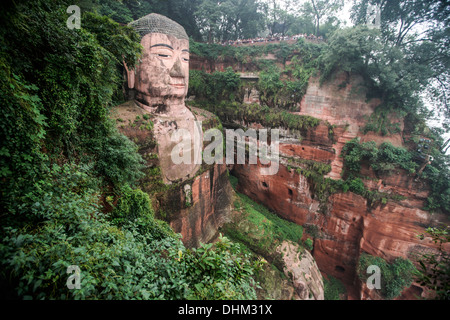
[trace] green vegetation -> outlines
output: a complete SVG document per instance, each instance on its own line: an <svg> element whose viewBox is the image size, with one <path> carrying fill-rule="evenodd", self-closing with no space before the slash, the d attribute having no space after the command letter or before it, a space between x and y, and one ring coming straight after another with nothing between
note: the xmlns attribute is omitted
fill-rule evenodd
<svg viewBox="0 0 450 320"><path fill-rule="evenodd" d="M370 190L366 188L362 179L364 178L360 173L362 163L367 163L374 171L376 175L388 174L397 168L403 169L413 175L419 166L414 160L413 154L407 150L403 148L394 147L390 142L382 143L378 148L375 142L370 142L360 143L358 137L347 143L344 147L341 155L344 159L344 166L345 170L343 174L345 181L343 188L344 192L350 191L360 195L367 199L369 207L373 207L378 204L386 204L388 200L398 201L403 199L403 197L395 194L385 193L374 190Z"/></svg>
<svg viewBox="0 0 450 320"><path fill-rule="evenodd" d="M344 176L347 181L352 181L349 185L351 191L364 196L364 193L375 200L380 199L385 201L390 198L394 199L399 198L394 195L394 197L367 190L364 190L360 172L362 163L368 164L374 171L379 176L390 173L397 168L405 170L412 175L417 175L419 167L425 163L419 152L410 151L404 148L395 147L388 142L382 143L378 148L375 142L370 142L360 143L357 139L353 139L344 146L342 153L344 159L345 171ZM428 155L433 157L432 163L426 166L424 170L417 176L428 181L431 189L425 209L432 211L440 211L448 214L450 211L450 203L448 199L450 192L450 184L449 180L450 172L448 168L448 157L435 147L433 142L429 147ZM418 143L412 141L413 148L417 149Z"/></svg>
<svg viewBox="0 0 450 320"><path fill-rule="evenodd" d="M275 248L284 240L288 240L301 245L301 240L303 233L302 227L294 223L285 220L270 211L265 207L255 202L245 195L238 193L238 197L234 204L236 210L240 210L242 214L242 219L237 223L241 226L235 226L229 225L224 228L224 233L232 239L243 243L253 251L259 254L263 255L272 253Z"/></svg>
<svg viewBox="0 0 450 320"><path fill-rule="evenodd" d="M378 36L380 40L376 42L380 50L373 50L373 63L368 62L368 70L372 69L372 79L378 79L377 85L382 91L386 106L391 105L398 109L404 109L413 110L422 103L419 99L419 93L426 93L428 99L432 100L435 113L441 115L447 128L449 116L448 101L448 89L449 61L450 49L448 45L449 34L448 13L448 4L444 1L424 1L416 0L406 1L397 1L376 2L380 6L382 20ZM352 19L356 25L366 24L368 4L376 1L369 0L360 0L355 2L352 11ZM421 32L414 32L420 28Z"/></svg>
<svg viewBox="0 0 450 320"><path fill-rule="evenodd" d="M368 267L373 265L379 267L381 274L381 290L376 289L383 297L390 300L400 296L403 290L409 287L413 281L413 275L416 269L410 260L401 258L397 258L391 263L389 263L385 260L379 257L372 256L366 253L361 253L357 269L360 280L366 282L370 275L367 274Z"/></svg>
<svg viewBox="0 0 450 320"><path fill-rule="evenodd" d="M289 167L294 168L296 173L303 176L308 179L308 183L311 191L312 197L320 202L322 211L325 211L325 209L329 196L342 190L342 181L337 181L329 178L325 178L325 175L331 172L331 165L310 160L289 158L288 161Z"/></svg>
<svg viewBox="0 0 450 320"><path fill-rule="evenodd" d="M247 46L241 47L229 46L225 46L218 44L210 44L194 41L191 37L190 42L190 50L191 54L201 58L206 58L209 60L216 60L228 58L229 59L234 59L240 63L244 63L249 62L256 58L259 58L268 53L277 50L278 46L279 45L273 44L266 46Z"/></svg>
<svg viewBox="0 0 450 320"><path fill-rule="evenodd" d="M431 164L426 166L419 176L429 182L431 192L425 209L450 213L450 182L449 157L445 153L449 141L444 142L440 135L449 129L448 87L450 52L448 44L449 25L444 3L440 1L387 1L383 2L367 0L354 1L351 17L357 26L336 31L327 43L320 58L321 81L330 79L339 72L344 71L347 75L356 74L362 76L368 93L367 99L380 98L382 103L368 120L363 133L371 131L385 135L399 132L399 126L388 119L391 113L408 120L405 124L412 135L411 150L417 150L417 140L424 136L434 140L428 155L434 159ZM396 167L402 167L411 173L416 172L420 167L414 163L415 153L386 148L386 151L395 151L392 158L383 159L377 170L389 171ZM366 28L368 5L375 3L380 6L382 19L380 30ZM443 129L428 129L425 122L433 115L442 119ZM421 98L424 94L432 102L433 112L428 110ZM355 172L358 166L357 156L348 161L350 166L355 165ZM411 30L421 27L422 33L415 33Z"/></svg>
<svg viewBox="0 0 450 320"><path fill-rule="evenodd" d="M312 251L313 249L313 240L311 238L307 238L303 243L303 245L307 250Z"/></svg>
<svg viewBox="0 0 450 320"><path fill-rule="evenodd" d="M220 59L233 59L240 63L246 63L253 72L259 73L259 80L256 86L260 93L261 103L270 107L291 110L299 103L306 92L310 77L317 73L318 58L324 45L310 43L301 38L295 44L289 45L284 43L278 44L270 44L263 46L253 46L237 47L198 43L191 40L190 45L191 53L199 57L203 57L213 61ZM190 75L189 95L194 95L198 99L207 101L212 104L222 101L234 102L239 101L243 95L242 88L242 80L229 67L226 71L209 74L203 71L191 70ZM286 65L286 60L290 60L290 64L281 69L272 60L256 59L271 52Z"/></svg>
<svg viewBox="0 0 450 320"><path fill-rule="evenodd" d="M160 180L159 166L144 168L144 161L138 152L136 144L118 132L115 122L109 119L109 108L122 101L122 60L132 67L140 55L139 36L132 30L87 10L83 11L81 29L70 30L66 27L68 1L39 1L15 1L10 8L0 10L0 102L2 106L0 121L0 167L1 217L0 272L1 294L4 298L34 299L254 299L256 284L253 278L259 266L244 255L239 246L222 237L213 245L204 245L194 250L186 249L179 238L167 224L156 219L148 193L135 189L146 171L146 179ZM81 290L69 290L66 285L67 267L76 264L81 270ZM148 116L128 124L144 130L151 130L153 123ZM156 143L150 139L149 146Z"/></svg>
<svg viewBox="0 0 450 320"><path fill-rule="evenodd" d="M415 173L417 169L420 165L414 161L414 155L409 151L403 148L395 147L390 142L384 142L378 148L375 142L371 141L371 142L360 143L356 137L345 145L342 152L344 158L345 166L347 171L346 174L351 174L358 175L361 169L361 164L363 161L367 162L376 173L388 173L396 168L400 168L405 170L411 174Z"/></svg>
<svg viewBox="0 0 450 320"><path fill-rule="evenodd" d="M443 300L448 300L450 293L450 256L443 246L450 241L450 236L448 232L449 226L437 228L428 228L425 234L418 235L422 241L425 237L431 237L434 243L438 245L438 253L428 253L422 254L416 258L420 265L420 268L415 275L415 279L422 285L434 291L435 295L434 299Z"/></svg>
<svg viewBox="0 0 450 320"><path fill-rule="evenodd" d="M241 243L255 252L266 257L270 256L278 245L285 240L289 240L295 243L302 245L301 239L303 235L303 228L296 224L283 219L262 205L257 203L241 193L237 193L237 197L234 203L234 209L240 212L240 216L236 222L225 225L224 229L224 233L232 239ZM238 179L230 174L229 180L235 190L238 183Z"/></svg>
<svg viewBox="0 0 450 320"><path fill-rule="evenodd" d="M427 165L423 171L419 176L426 181L430 187L431 191L427 199L426 209L435 212L442 212L446 214L450 214L450 157L443 152L443 147L444 145L443 140L438 133L433 133L430 135L433 142L428 153L432 160L431 164ZM412 139L415 146L420 145L420 136Z"/></svg>
<svg viewBox="0 0 450 320"><path fill-rule="evenodd" d="M196 250L187 250L166 223L154 219L148 195L138 190L126 189L114 211L112 221L100 212L98 182L96 178L80 171L79 167L66 165L62 167L54 165L45 181L41 181L33 194L29 194L23 204L35 218L41 221L34 229L30 223L24 227L6 227L3 231L3 241L0 248L3 281L14 279L12 290L21 298L32 299L250 299L255 298L252 276L257 266L241 253L239 246L222 237L215 245L205 245ZM81 289L69 291L66 286L66 270L69 265L78 265L81 270Z"/></svg>
<svg viewBox="0 0 450 320"><path fill-rule="evenodd" d="M289 129L303 131L315 127L321 123L319 119L309 116L298 115L292 114L284 110L276 109L272 109L266 106L261 106L257 104L243 104L236 102L229 102L223 101L218 104L212 104L202 101L190 101L189 104L193 106L207 110L216 114L224 124L232 124L234 120L245 122L247 123L256 122L268 127L283 127Z"/></svg>
<svg viewBox="0 0 450 320"><path fill-rule="evenodd" d="M281 288L287 284L282 284L282 280L287 278L284 272L284 263L279 253L276 252L276 248L284 241L288 240L300 245L299 249L302 251L304 247L308 245L312 246L312 242L304 244L301 240L303 233L303 227L283 219L263 206L250 199L249 197L237 192L234 204L234 208L237 214L233 222L225 224L222 229L225 235L244 246L247 252L253 256L252 261L260 265L261 256L268 261L267 265L263 267L256 277L262 288L258 292L258 299L272 299L279 296ZM235 191L239 180L230 174L229 179Z"/></svg>
<svg viewBox="0 0 450 320"><path fill-rule="evenodd" d="M327 276L327 278L323 277L324 287L324 299L327 300L342 300L342 296L345 296L347 291L345 287L340 280L337 279L332 276Z"/></svg>
<svg viewBox="0 0 450 320"><path fill-rule="evenodd" d="M322 211L326 212L327 205L329 196L333 194L342 192L345 193L349 191L362 196L367 200L368 207L372 208L380 204L386 204L388 200L400 201L404 199L401 195L369 190L365 185L359 174L361 159L360 153L354 157L350 156L348 165L346 161L346 169L351 168L350 173L345 174L345 179L341 180L336 180L324 177L331 171L331 165L309 160L288 158L288 169L295 169L296 173L303 176L308 179L309 184L312 197L320 202ZM356 139L348 143L344 149L346 151L351 148L351 144L355 143L360 146ZM372 147L372 142L367 144ZM377 163L379 167L383 163Z"/></svg>
<svg viewBox="0 0 450 320"><path fill-rule="evenodd" d="M393 123L388 119L389 115L393 113L393 110L389 110L388 108L382 107L378 107L370 116L366 124L362 130L363 133L366 134L369 132L373 132L379 134L383 136L387 136L391 134L397 134L401 132L398 122Z"/></svg>
<svg viewBox="0 0 450 320"><path fill-rule="evenodd" d="M82 22L80 31L66 28L68 0L4 1L0 6L0 142L0 237L0 283L3 296L25 299L254 299L257 285L253 279L260 265L249 256L247 249L222 237L214 244L203 245L197 249L187 249L166 223L156 219L150 196L155 197L176 190L163 184L158 164L146 167L135 143L119 133L114 122L109 119L110 108L122 102L123 60L132 69L140 55L139 37L131 28L120 26L151 12L162 13L181 23L195 40L219 41L254 36L267 25L272 33L292 34L315 28L318 36L338 27L331 17L323 24L321 13L331 8L304 6L303 11L314 15L301 16L276 7L262 7L254 0L222 1L219 9L214 0L185 1L131 0L80 1ZM326 81L341 71L362 76L370 98L382 98L382 104L363 130L386 134L399 132L399 127L387 121L391 112L414 117L424 112L419 96L427 88L440 104L438 110L448 117L448 23L440 11L443 1L431 7L417 1L385 2L381 5L386 22L380 32L362 27L337 30L326 44L312 44L301 40L294 44L240 47L209 45L191 41L191 53L209 59L232 59L260 73L259 88L263 105L244 105L241 100L242 81L232 69L210 75L200 71L191 71L190 93L200 98L193 104L216 113L222 122L257 122L265 126L304 131L320 124L317 118L294 115L288 112L304 96L310 77L321 71L321 80ZM430 182L431 192L426 208L450 213L450 176L443 143L434 132L435 145L429 150L434 161L421 172L412 152L386 144L350 142L344 149L347 180L335 181L324 177L332 168L328 165L303 160L290 164L309 181L314 195L323 205L332 193L352 191L369 199L369 204L385 202L396 197L368 190L359 175L362 163L368 162L377 174L388 173L399 167ZM283 239L301 243L303 228L286 221L242 195L238 195L236 207L244 217L239 226L227 230L230 236L256 252L271 252ZM384 288L380 292L387 298L396 297L411 281L412 264L407 260L397 259L391 265L382 259L361 255L360 277L366 265L376 263L382 268ZM445 297L448 269L441 261L448 262L448 256L424 255L421 281ZM68 291L66 270L69 265L78 265L82 271L81 290ZM414 21L427 22L434 28L424 30L425 39L410 34ZM152 130L154 122L146 115L129 124L142 130ZM356 20L360 20L369 0L355 1ZM448 241L447 233L429 230L434 240L441 244ZM335 297L340 287L331 279L327 286L327 297ZM415 125L412 141L425 133ZM263 58L273 52L281 64ZM436 267L431 273L425 269L425 261ZM204 125L222 127L219 120ZM182 206L169 197L161 200ZM399 20L406 22L397 29ZM239 11L241 19L233 19ZM156 160L154 154L145 157ZM311 241L303 243L310 248Z"/></svg>
<svg viewBox="0 0 450 320"><path fill-rule="evenodd" d="M212 103L216 103L223 100L230 101L234 101L241 86L241 81L240 76L233 71L230 66L225 72L215 72L211 74L196 70L190 70L189 90L190 94L200 98L207 98Z"/></svg>

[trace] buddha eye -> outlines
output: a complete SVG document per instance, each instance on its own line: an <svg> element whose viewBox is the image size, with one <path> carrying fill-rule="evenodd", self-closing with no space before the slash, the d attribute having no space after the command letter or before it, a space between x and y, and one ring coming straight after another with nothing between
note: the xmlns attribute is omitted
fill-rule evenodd
<svg viewBox="0 0 450 320"><path fill-rule="evenodd" d="M164 54L156 54L160 57L162 57L166 58L170 57L170 55Z"/></svg>
<svg viewBox="0 0 450 320"><path fill-rule="evenodd" d="M183 61L188 62L189 62L189 59L187 58L182 58Z"/></svg>

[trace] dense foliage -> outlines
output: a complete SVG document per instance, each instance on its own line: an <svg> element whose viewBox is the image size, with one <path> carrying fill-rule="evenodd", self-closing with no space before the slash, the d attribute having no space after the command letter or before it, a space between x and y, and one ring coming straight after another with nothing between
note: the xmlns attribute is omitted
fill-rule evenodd
<svg viewBox="0 0 450 320"><path fill-rule="evenodd" d="M111 221L100 212L98 180L74 165L54 166L49 170L47 179L41 182L34 193L27 195L27 201L21 204L29 207L29 211L42 221L36 228L29 225L18 228L6 227L3 231L4 238L0 248L3 274L14 280L14 291L20 297L38 299L255 299L252 277L256 267L248 259L240 254L240 248L223 237L214 245L205 245L197 249L187 250L167 224L154 218L148 195L138 190L126 189L113 215L115 219ZM66 286L66 270L69 265L77 265L81 270L81 290L68 290Z"/></svg>
<svg viewBox="0 0 450 320"><path fill-rule="evenodd" d="M343 296L347 295L346 294L346 289L342 282L332 276L328 276L328 277L323 279L324 285L324 299L327 300L343 300Z"/></svg>
<svg viewBox="0 0 450 320"><path fill-rule="evenodd" d="M410 260L401 258L397 258L391 263L389 263L385 260L379 257L372 256L366 253L361 253L357 269L357 271L359 276L362 281L366 281L369 277L367 271L369 266L376 266L380 268L381 280L381 290L376 289L385 299L393 299L401 295L402 291L410 286L413 281L413 276L416 269Z"/></svg>
<svg viewBox="0 0 450 320"><path fill-rule="evenodd" d="M418 235L420 239L423 240L427 237L431 237L433 242L439 246L437 252L425 253L422 254L417 257L420 266L418 271L415 275L417 280L420 284L429 288L434 291L436 299L443 300L448 300L450 297L450 254L445 250L444 245L450 241L450 236L448 232L449 227L448 226L441 228L428 228L425 234Z"/></svg>
<svg viewBox="0 0 450 320"><path fill-rule="evenodd" d="M187 250L169 226L155 218L148 194L134 188L142 176L143 161L135 144L119 133L109 116L109 108L122 100L122 60L132 66L139 56L140 48L137 33L105 17L83 10L80 30L71 30L66 26L68 1L37 1L5 2L1 3L0 40L0 105L0 168L1 216L0 273L1 293L3 298L39 299L251 299L256 297L253 276L257 266L241 253L240 247L223 237L214 245L205 245L195 250ZM81 289L69 290L66 284L67 266L77 265L81 271ZM112 212L108 211L105 201L114 206Z"/></svg>
<svg viewBox="0 0 450 320"><path fill-rule="evenodd" d="M243 103L242 98L245 94L242 88L254 88L258 90L263 113L267 113L267 106L271 109L267 115L267 121L269 126L272 113L279 113L283 110L294 111L306 92L310 78L317 73L318 61L323 45L311 43L300 39L294 44L270 44L266 46L233 47L229 46L209 45L191 41L191 53L199 57L208 59L212 64L221 59L226 61L233 59L240 64L245 64L247 69L251 72L258 73L258 83L250 83L240 79L239 74L234 72L230 66L224 72L216 71L210 74L204 71L196 70L190 70L189 96L194 96L201 106L209 105L215 109L211 111L220 113L223 108L216 107L219 102L221 105L228 104L228 110L234 102ZM280 67L272 60L262 59L263 54L273 53L286 66ZM291 123L289 128L299 127ZM271 125L276 125L276 119ZM242 109L249 109L242 105ZM286 65L287 60L291 63Z"/></svg>
<svg viewBox="0 0 450 320"><path fill-rule="evenodd" d="M395 169L403 169L411 175L428 181L431 191L427 199L426 210L439 211L449 214L450 210L450 205L449 201L450 187L449 177L450 171L448 167L448 157L431 144L426 146L429 151L425 152L421 151L417 144L414 144L415 148L411 151L400 147L395 147L388 142L383 143L378 147L374 141L360 143L359 139L353 139L346 144L341 152L344 159L345 170L344 177L347 181L353 181L350 185L350 190L358 194L366 194L364 184L361 179L361 167L363 163L368 164L378 176L380 176L392 173ZM429 164L427 159L430 155L433 160ZM423 171L419 172L421 167Z"/></svg>
<svg viewBox="0 0 450 320"><path fill-rule="evenodd" d="M394 147L390 142L384 142L378 148L374 141L366 142L362 143L356 138L346 144L342 150L346 169L348 174L358 174L361 169L361 164L363 161L369 164L376 173L384 173L389 172L396 168L402 168L411 174L415 173L419 165L418 163L414 161L414 154L406 149L399 147Z"/></svg>
<svg viewBox="0 0 450 320"><path fill-rule="evenodd" d="M352 13L352 19L357 25L366 24L368 5L377 6L380 10L380 40L384 47L383 53L377 56L377 60L384 60L384 64L379 65L380 70L390 70L392 81L386 83L385 89L399 87L401 94L408 95L420 85L422 90L426 87L427 98L434 100L433 106L435 114L441 114L447 129L450 116L448 100L448 95L450 63L450 49L449 45L450 27L450 2L443 0L435 0L429 1L413 0L386 1L382 0L359 0L354 2ZM411 107L409 101L404 101L407 108Z"/></svg>
<svg viewBox="0 0 450 320"><path fill-rule="evenodd" d="M201 99L201 98L205 98L212 103L216 103L223 100L234 101L236 96L239 91L241 84L241 80L239 74L235 73L230 66L223 72L215 72L211 74L196 70L190 70L189 89L190 94Z"/></svg>
<svg viewBox="0 0 450 320"><path fill-rule="evenodd" d="M303 244L301 240L303 235L303 227L282 218L262 205L254 201L242 193L237 192L237 196L234 202L234 209L240 212L240 215L233 221L224 225L223 232L233 240L243 245L257 255L261 256L277 266L278 270L283 271L283 265L280 261L275 249L284 241L290 241L299 245L303 251ZM237 190L238 179L230 174L230 180L235 190Z"/></svg>
<svg viewBox="0 0 450 320"><path fill-rule="evenodd" d="M267 106L261 106L258 104L245 104L237 102L229 102L223 101L218 104L211 105L209 102L195 101L191 101L190 104L197 107L213 112L217 115L224 124L232 125L235 120L240 122L249 123L256 122L268 127L282 127L294 130L303 131L316 126L320 123L319 119L309 116L296 115L281 109L272 109Z"/></svg>
<svg viewBox="0 0 450 320"><path fill-rule="evenodd" d="M312 0L308 1L290 0L281 3L271 0L147 0L96 0L92 1L78 0L84 9L94 10L100 14L108 16L120 23L128 23L152 12L162 14L178 22L186 29L187 33L196 40L210 43L231 40L253 38L265 33L287 35L303 33L326 36L338 28L340 24L338 10L342 8L343 0L335 0L330 3L324 0Z"/></svg>

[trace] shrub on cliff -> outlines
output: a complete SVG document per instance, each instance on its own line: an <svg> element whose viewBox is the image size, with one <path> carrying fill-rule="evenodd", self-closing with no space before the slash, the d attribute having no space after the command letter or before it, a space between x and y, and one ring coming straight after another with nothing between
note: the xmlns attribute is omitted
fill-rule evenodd
<svg viewBox="0 0 450 320"><path fill-rule="evenodd" d="M425 164L418 161L417 152L394 146L390 143L386 142L377 147L374 141L361 143L357 138L348 142L344 147L341 154L344 159L345 171L344 175L346 179L353 183L354 179L359 177L362 163L367 163L374 170L376 174L388 174L397 168L405 169L409 174L416 174L420 165ZM433 157L431 164L427 165L423 171L418 177L422 178L429 183L431 191L427 199L426 210L435 211L440 211L447 214L450 214L450 171L448 168L449 157L445 155L435 147L430 147L429 155ZM355 192L362 195L364 193Z"/></svg>
<svg viewBox="0 0 450 320"><path fill-rule="evenodd" d="M342 282L332 276L328 275L327 278L323 277L324 287L324 299L327 300L341 300L346 294L346 289Z"/></svg>
<svg viewBox="0 0 450 320"><path fill-rule="evenodd" d="M357 272L361 281L367 281L369 277L367 271L369 266L376 266L380 269L381 275L381 289L379 289L380 294L387 299L393 299L401 295L402 291L410 286L413 281L413 276L416 271L416 269L410 260L401 258L397 258L391 263L389 263L384 259L370 255L366 253L362 253L360 256L357 268Z"/></svg>
<svg viewBox="0 0 450 320"><path fill-rule="evenodd" d="M434 298L440 300L450 300L450 253L444 249L444 245L450 241L449 228L447 225L446 227L436 228L429 228L426 230L426 234L422 234L418 236L422 241L427 237L431 237L434 243L438 245L438 249L436 253L425 253L418 256L417 260L421 266L415 276L417 280L421 285L425 286L434 291L435 295Z"/></svg>
<svg viewBox="0 0 450 320"><path fill-rule="evenodd" d="M217 71L211 74L202 71L194 70L190 70L189 91L189 95L192 95L200 99L205 99L212 103L224 100L233 102L237 96L238 91L241 85L241 80L239 74L235 73L230 66L223 72Z"/></svg>
<svg viewBox="0 0 450 320"><path fill-rule="evenodd" d="M43 179L34 184L35 188L21 199L18 215L30 222L26 225L10 225L3 228L0 255L2 294L4 298L41 299L250 299L256 298L253 276L259 267L242 254L239 246L222 237L215 245L204 245L198 249L187 250L167 224L154 218L148 195L138 190L126 189L115 210L112 222L101 211L97 178L80 167L69 165L61 166L55 165L48 169ZM66 270L71 265L79 266L81 273L80 289L70 291L66 284L68 277Z"/></svg>
<svg viewBox="0 0 450 320"><path fill-rule="evenodd" d="M361 163L364 161L368 163L376 173L389 172L396 168L401 168L411 173L415 173L419 165L413 161L413 153L403 148L393 146L391 143L387 142L382 143L378 148L374 141L360 143L357 137L347 143L344 147L342 153L347 171L352 174L359 174L361 167Z"/></svg>

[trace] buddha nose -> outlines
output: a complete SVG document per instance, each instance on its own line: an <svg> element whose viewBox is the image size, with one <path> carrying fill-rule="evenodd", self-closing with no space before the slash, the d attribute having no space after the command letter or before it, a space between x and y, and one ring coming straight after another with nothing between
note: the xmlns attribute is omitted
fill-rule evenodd
<svg viewBox="0 0 450 320"><path fill-rule="evenodd" d="M185 76L182 69L180 58L177 58L171 70L170 71L170 76L173 77L180 77L184 78Z"/></svg>

